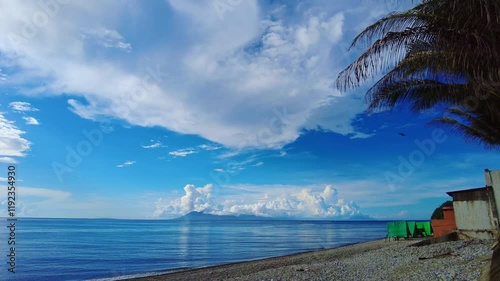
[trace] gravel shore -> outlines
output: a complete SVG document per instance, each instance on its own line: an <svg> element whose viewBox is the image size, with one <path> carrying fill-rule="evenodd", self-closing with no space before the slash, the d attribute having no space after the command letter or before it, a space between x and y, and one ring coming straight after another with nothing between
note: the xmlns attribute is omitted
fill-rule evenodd
<svg viewBox="0 0 500 281"><path fill-rule="evenodd" d="M378 240L332 249L311 252L275 258L203 268L152 277L130 279L145 281L174 280L324 280L448 280L477 280L485 263L491 255L491 246L494 240L481 240L455 241L416 247L409 247L417 241L393 241Z"/></svg>

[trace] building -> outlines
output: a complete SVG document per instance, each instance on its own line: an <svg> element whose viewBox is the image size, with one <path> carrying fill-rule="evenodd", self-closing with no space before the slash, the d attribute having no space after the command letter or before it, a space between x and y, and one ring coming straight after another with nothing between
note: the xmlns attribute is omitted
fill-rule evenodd
<svg viewBox="0 0 500 281"><path fill-rule="evenodd" d="M484 238L491 239L496 237L499 232L499 210L497 206L500 206L500 170L492 171L486 169L484 173L486 185L483 187L465 190L447 192L447 194L453 198L453 206L455 217L456 226L461 238Z"/></svg>
<svg viewBox="0 0 500 281"><path fill-rule="evenodd" d="M453 206L455 213L455 219L457 228L462 236L475 238L493 239L497 233L498 218L492 187L487 186L485 187L457 191L447 192L453 199Z"/></svg>
<svg viewBox="0 0 500 281"><path fill-rule="evenodd" d="M444 207L442 208L443 212L443 219L433 219L431 220L433 231L435 237L439 237L450 232L458 230L457 229L457 228L455 216L453 207Z"/></svg>

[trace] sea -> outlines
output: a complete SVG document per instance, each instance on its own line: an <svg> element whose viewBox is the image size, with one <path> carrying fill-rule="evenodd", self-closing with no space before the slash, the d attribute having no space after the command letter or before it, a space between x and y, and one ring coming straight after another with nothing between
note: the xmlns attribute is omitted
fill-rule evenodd
<svg viewBox="0 0 500 281"><path fill-rule="evenodd" d="M16 221L15 238L15 273L8 271L11 252L8 238L11 233L6 220L0 220L0 280L26 281L63 280L120 280L126 278L156 275L172 271L259 259L340 246L386 237L387 221L326 221L268 220L181 221L177 220L128 220L106 219L39 219L21 218Z"/></svg>

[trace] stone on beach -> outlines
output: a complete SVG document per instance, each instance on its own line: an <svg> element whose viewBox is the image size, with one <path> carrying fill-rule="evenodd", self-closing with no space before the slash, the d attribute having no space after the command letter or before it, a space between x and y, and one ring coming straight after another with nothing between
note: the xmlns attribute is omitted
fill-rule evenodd
<svg viewBox="0 0 500 281"><path fill-rule="evenodd" d="M336 248L261 260L210 267L152 277L133 279L145 281L174 280L334 280L456 280L478 280L482 269L487 260L486 256L491 255L492 240L453 241L417 247L410 247L416 241L391 241L377 240L368 242Z"/></svg>

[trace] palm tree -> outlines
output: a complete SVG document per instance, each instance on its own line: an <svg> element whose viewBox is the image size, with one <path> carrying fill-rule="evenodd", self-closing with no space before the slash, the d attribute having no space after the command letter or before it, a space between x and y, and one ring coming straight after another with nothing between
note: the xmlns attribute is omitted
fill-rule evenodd
<svg viewBox="0 0 500 281"><path fill-rule="evenodd" d="M441 105L447 106L448 116L436 119L432 123L448 126L453 130L463 134L465 138L485 144L489 148L500 147L500 114L498 110L500 103L500 17L500 0L428 0L407 11L390 14L368 27L355 38L351 47L363 43L374 41L360 57L339 74L337 85L340 90L356 87L362 82L374 77L379 70L391 69L369 89L366 95L370 111L381 109L391 109L402 104L409 104L416 113Z"/></svg>
<svg viewBox="0 0 500 281"><path fill-rule="evenodd" d="M414 111L418 112L444 105L447 115L432 121L431 123L443 125L461 134L467 139L481 143L490 148L500 148L500 0L425 0L414 8L403 12L390 14L368 27L355 38L351 47L364 43L371 43L367 50L337 77L337 87L342 91L359 86L362 82L374 77L380 70L390 70L369 89L366 95L370 111L378 109L390 109L408 103ZM500 280L500 235L497 240L492 257L491 264L485 267L481 280Z"/></svg>

